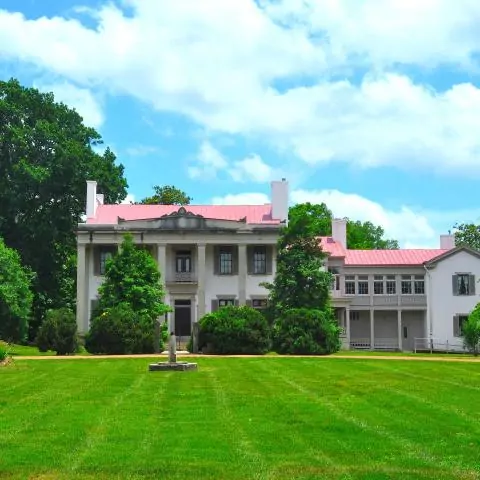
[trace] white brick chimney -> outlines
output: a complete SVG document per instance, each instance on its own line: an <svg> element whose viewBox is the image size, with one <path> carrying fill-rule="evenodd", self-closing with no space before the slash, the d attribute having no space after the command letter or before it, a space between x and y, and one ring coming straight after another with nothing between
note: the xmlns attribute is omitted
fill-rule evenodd
<svg viewBox="0 0 480 480"><path fill-rule="evenodd" d="M455 236L451 234L443 234L441 235L440 236L440 249L449 250L455 248Z"/></svg>
<svg viewBox="0 0 480 480"><path fill-rule="evenodd" d="M272 215L272 219L288 222L289 198L289 192L288 183L284 177L281 181L271 181L271 193Z"/></svg>
<svg viewBox="0 0 480 480"><path fill-rule="evenodd" d="M338 218L332 218L332 237L334 241L340 243L345 249L347 245L347 219L345 218L342 219Z"/></svg>
<svg viewBox="0 0 480 480"><path fill-rule="evenodd" d="M97 204L97 181L87 181L87 185L86 208L86 214L87 218L95 218L96 214Z"/></svg>

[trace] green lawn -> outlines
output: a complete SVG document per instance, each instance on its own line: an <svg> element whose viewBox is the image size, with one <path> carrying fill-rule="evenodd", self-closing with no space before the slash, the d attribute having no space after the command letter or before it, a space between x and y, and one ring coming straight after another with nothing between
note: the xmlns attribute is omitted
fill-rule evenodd
<svg viewBox="0 0 480 480"><path fill-rule="evenodd" d="M0 368L0 478L48 480L59 479L322 479L475 479L480 477L480 364L342 359L312 359L268 357L247 359L200 358L198 372L147 372L148 359L35 361L17 359L9 366Z"/></svg>

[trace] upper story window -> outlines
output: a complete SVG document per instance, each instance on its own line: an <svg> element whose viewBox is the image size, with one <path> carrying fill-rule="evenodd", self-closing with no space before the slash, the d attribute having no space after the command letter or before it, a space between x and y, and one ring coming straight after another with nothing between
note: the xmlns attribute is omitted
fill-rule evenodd
<svg viewBox="0 0 480 480"><path fill-rule="evenodd" d="M467 273L461 273L453 275L452 279L453 295L464 296L475 295L475 276Z"/></svg>
<svg viewBox="0 0 480 480"><path fill-rule="evenodd" d="M219 252L219 273L222 275L231 275L233 272L233 251L232 247L224 246L226 247L220 247Z"/></svg>
<svg viewBox="0 0 480 480"><path fill-rule="evenodd" d="M425 279L424 275L401 275L401 293L404 295L412 295L410 294L419 295L425 295Z"/></svg>
<svg viewBox="0 0 480 480"><path fill-rule="evenodd" d="M369 284L368 275L345 275L345 295L369 295Z"/></svg>
<svg viewBox="0 0 480 480"><path fill-rule="evenodd" d="M356 291L355 276L353 275L346 275L345 278L345 295L355 295Z"/></svg>
<svg viewBox="0 0 480 480"><path fill-rule="evenodd" d="M108 260L112 258L117 250L117 247L113 246L99 246L95 247L94 254L94 275L99 276L104 276L106 272L106 267Z"/></svg>
<svg viewBox="0 0 480 480"><path fill-rule="evenodd" d="M113 252L112 252L108 250L101 250L100 253L100 275L105 275L106 269L106 265L109 259L110 260L113 256Z"/></svg>
<svg viewBox="0 0 480 480"><path fill-rule="evenodd" d="M402 295L407 294L412 294L412 280L411 275L402 275L401 278L401 291Z"/></svg>
<svg viewBox="0 0 480 480"><path fill-rule="evenodd" d="M368 275L359 275L358 278L358 295L368 295L369 293L369 288Z"/></svg>
<svg viewBox="0 0 480 480"><path fill-rule="evenodd" d="M267 306L267 299L252 299L252 306L253 308L262 310L266 308Z"/></svg>
<svg viewBox="0 0 480 480"><path fill-rule="evenodd" d="M267 268L267 263L266 246L255 246L253 253L253 274L266 274Z"/></svg>
<svg viewBox="0 0 480 480"><path fill-rule="evenodd" d="M374 275L374 294L377 295L383 295L385 290L384 287L384 276L382 275Z"/></svg>
<svg viewBox="0 0 480 480"><path fill-rule="evenodd" d="M191 252L187 250L183 251L176 251L176 273L192 273L192 261Z"/></svg>
<svg viewBox="0 0 480 480"><path fill-rule="evenodd" d="M223 298L218 300L218 304L219 308L229 306L234 306L235 304L235 299L233 298Z"/></svg>
<svg viewBox="0 0 480 480"><path fill-rule="evenodd" d="M396 279L395 275L374 275L374 295L396 295Z"/></svg>
<svg viewBox="0 0 480 480"><path fill-rule="evenodd" d="M397 290L396 285L396 279L395 275L387 275L386 278L385 284L386 294L389 295L395 295Z"/></svg>

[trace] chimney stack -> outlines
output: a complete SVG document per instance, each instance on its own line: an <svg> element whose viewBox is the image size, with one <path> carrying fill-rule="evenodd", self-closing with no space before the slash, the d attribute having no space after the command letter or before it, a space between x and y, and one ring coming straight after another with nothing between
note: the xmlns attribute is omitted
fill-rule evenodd
<svg viewBox="0 0 480 480"><path fill-rule="evenodd" d="M440 249L449 250L455 248L455 236L451 234L442 234L444 235L440 235Z"/></svg>
<svg viewBox="0 0 480 480"><path fill-rule="evenodd" d="M345 248L347 248L347 219L345 218L342 219L338 218L332 218L332 237L334 241L339 243Z"/></svg>
<svg viewBox="0 0 480 480"><path fill-rule="evenodd" d="M87 219L90 218L95 218L96 214L97 204L97 181L87 181L87 185L86 208L86 215Z"/></svg>
<svg viewBox="0 0 480 480"><path fill-rule="evenodd" d="M272 215L272 219L277 220L288 222L289 198L288 183L284 177L281 181L271 181L271 193Z"/></svg>

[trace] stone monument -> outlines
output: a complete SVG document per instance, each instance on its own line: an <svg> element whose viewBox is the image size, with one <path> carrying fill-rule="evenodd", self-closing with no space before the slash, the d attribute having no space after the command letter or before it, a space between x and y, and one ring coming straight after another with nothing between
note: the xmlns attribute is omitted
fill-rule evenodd
<svg viewBox="0 0 480 480"><path fill-rule="evenodd" d="M174 333L175 332L171 332L168 344L168 362L163 362L153 363L149 365L149 371L178 371L193 370L197 370L197 363L181 362L177 362L176 341L176 337Z"/></svg>

